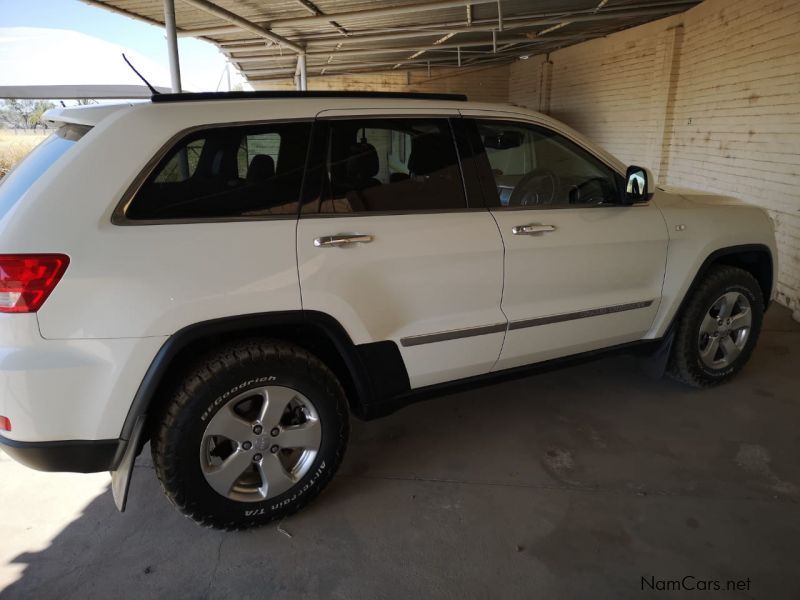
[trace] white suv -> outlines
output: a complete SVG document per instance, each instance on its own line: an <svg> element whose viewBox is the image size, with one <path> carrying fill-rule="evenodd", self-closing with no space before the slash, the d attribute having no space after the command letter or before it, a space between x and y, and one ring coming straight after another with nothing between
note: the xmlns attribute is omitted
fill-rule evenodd
<svg viewBox="0 0 800 600"><path fill-rule="evenodd" d="M349 414L368 420L419 399L611 351L629 350L648 356L650 368L700 387L725 381L743 366L753 350L776 276L776 247L771 223L764 210L730 199L688 191L655 189L647 169L626 166L559 122L519 107L468 103L464 97L403 94L306 92L159 95L144 103L53 110L46 115L59 128L0 184L0 443L12 457L37 469L85 472L111 470L116 503L123 510L133 461L149 439L162 487L175 506L200 523L222 528L250 527L292 513L317 495L332 478L346 450Z"/></svg>

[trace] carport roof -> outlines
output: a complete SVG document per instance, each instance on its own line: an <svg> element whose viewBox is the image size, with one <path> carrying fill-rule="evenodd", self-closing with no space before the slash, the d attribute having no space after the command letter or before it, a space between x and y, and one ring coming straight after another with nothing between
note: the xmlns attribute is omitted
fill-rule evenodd
<svg viewBox="0 0 800 600"><path fill-rule="evenodd" d="M377 0L175 0L178 35L202 38L215 43L251 82L291 77L295 71L296 51L305 50L309 77L332 74L402 70L436 67L462 67L508 63L523 56L541 54L683 11L697 4L698 0L543 0L533 3L528 0L405 0L401 2ZM82 0L90 5L99 6L159 25L164 23L164 0Z"/></svg>

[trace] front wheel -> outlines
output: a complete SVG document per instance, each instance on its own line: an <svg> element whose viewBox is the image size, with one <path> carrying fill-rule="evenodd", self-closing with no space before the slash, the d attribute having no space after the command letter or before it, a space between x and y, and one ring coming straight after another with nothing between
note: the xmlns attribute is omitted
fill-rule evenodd
<svg viewBox="0 0 800 600"><path fill-rule="evenodd" d="M203 359L184 380L167 404L152 445L156 471L166 495L179 510L199 523L222 529L240 529L261 525L299 510L319 493L332 478L342 458L347 441L348 417L344 393L333 373L318 359L301 348L286 343L257 340L232 344Z"/></svg>
<svg viewBox="0 0 800 600"><path fill-rule="evenodd" d="M762 325L764 306L763 296L759 284L751 274L741 269L725 265L711 267L708 274L689 299L686 308L678 319L675 341L673 345L668 371L672 377L695 387L708 387L728 380L743 367L748 360L756 343Z"/></svg>

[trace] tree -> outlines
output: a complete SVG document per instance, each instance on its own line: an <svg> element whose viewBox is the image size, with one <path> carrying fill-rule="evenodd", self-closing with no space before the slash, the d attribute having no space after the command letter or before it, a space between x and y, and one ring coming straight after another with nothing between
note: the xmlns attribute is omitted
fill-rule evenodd
<svg viewBox="0 0 800 600"><path fill-rule="evenodd" d="M43 113L54 106L51 102L42 100L22 99L9 98L4 101L0 108L0 120L15 128L23 128L27 129L36 126L40 124Z"/></svg>
<svg viewBox="0 0 800 600"><path fill-rule="evenodd" d="M34 110L31 114L29 121L30 125L35 128L39 126L46 127L46 124L42 121L43 113L55 106L52 102L46 101L37 101Z"/></svg>
<svg viewBox="0 0 800 600"><path fill-rule="evenodd" d="M27 129L29 125L29 119L35 108L35 101L26 99L20 99L10 98L5 100L2 112L3 120L14 127L23 127Z"/></svg>

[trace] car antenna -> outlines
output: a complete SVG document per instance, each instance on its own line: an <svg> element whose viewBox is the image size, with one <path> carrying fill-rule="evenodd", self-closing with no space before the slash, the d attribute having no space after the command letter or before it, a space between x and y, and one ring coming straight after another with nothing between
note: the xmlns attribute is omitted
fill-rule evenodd
<svg viewBox="0 0 800 600"><path fill-rule="evenodd" d="M149 89L153 95L158 95L161 93L148 82L145 78L133 65L130 61L125 55L125 53L122 53L122 58L131 69L144 83Z"/></svg>

